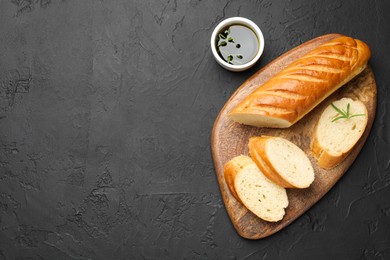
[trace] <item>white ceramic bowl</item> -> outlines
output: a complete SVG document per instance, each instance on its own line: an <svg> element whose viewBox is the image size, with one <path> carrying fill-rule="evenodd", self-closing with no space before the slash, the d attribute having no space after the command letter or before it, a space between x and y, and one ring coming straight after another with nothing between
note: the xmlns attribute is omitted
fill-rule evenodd
<svg viewBox="0 0 390 260"><path fill-rule="evenodd" d="M232 17L227 19L226 19L219 23L215 28L212 34L211 39L211 47L213 55L217 62L223 67L231 71L243 71L251 67L258 61L262 54L264 49L264 37L259 27L255 23L248 19L241 17ZM225 61L220 57L218 53L215 45L215 41L219 32L224 28L228 26L234 24L240 24L249 27L256 35L259 41L259 49L256 56L250 61L244 64L240 65L236 65L230 64Z"/></svg>

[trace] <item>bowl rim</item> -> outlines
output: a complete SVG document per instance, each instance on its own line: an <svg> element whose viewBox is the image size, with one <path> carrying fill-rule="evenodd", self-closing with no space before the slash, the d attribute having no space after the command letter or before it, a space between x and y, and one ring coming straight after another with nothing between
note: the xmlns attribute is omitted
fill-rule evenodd
<svg viewBox="0 0 390 260"><path fill-rule="evenodd" d="M264 50L264 37L262 32L258 26L252 21L246 18L242 17L231 17L221 21L221 22L217 25L213 31L210 42L213 55L217 62L223 67L229 70L234 71L242 71L248 69L254 65L258 61L262 54ZM233 24L241 24L246 26L250 28L256 35L259 41L259 49L255 57L250 61L244 64L238 65L229 64L220 57L217 51L215 44L215 40L217 35L223 27L229 26Z"/></svg>

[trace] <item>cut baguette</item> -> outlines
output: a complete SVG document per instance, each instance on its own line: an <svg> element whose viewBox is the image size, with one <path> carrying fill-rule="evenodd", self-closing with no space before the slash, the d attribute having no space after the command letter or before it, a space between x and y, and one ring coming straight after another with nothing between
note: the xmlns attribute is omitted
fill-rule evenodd
<svg viewBox="0 0 390 260"><path fill-rule="evenodd" d="M319 166L325 169L330 169L336 166L345 159L355 145L363 134L368 121L367 110L364 104L358 100L355 101L349 98L343 98L332 103L337 107L346 111L349 103L350 105L350 115L363 114L365 116L356 116L348 119L344 118L341 118L333 122L332 121L341 115L330 105L325 109L320 118L316 128L311 148L314 155L317 158Z"/></svg>
<svg viewBox="0 0 390 260"><path fill-rule="evenodd" d="M234 158L225 164L224 171L225 180L233 196L249 210L261 219L271 222L276 222L282 219L285 214L285 209L288 205L288 199L286 191L284 188L274 183L264 176L255 163L250 157L241 155Z"/></svg>
<svg viewBox="0 0 390 260"><path fill-rule="evenodd" d="M370 55L370 49L366 44L359 40L344 36L342 36L328 42L316 48L292 63L285 68L256 89L239 103L230 111L229 116L233 121L244 124L260 127L287 128L298 121L326 98L353 78L365 69Z"/></svg>
<svg viewBox="0 0 390 260"><path fill-rule="evenodd" d="M264 174L268 178L279 185L286 188L307 188L314 180L314 171L311 162L305 153L297 146L291 142L281 137L262 136L260 137L254 137L250 138L248 146L250 155Z"/></svg>

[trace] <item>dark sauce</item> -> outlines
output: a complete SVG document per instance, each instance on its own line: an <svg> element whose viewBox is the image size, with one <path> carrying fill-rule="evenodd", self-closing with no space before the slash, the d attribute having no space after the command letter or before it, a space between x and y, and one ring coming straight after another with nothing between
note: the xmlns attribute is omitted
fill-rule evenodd
<svg viewBox="0 0 390 260"><path fill-rule="evenodd" d="M259 48L259 41L254 32L249 28L243 25L238 24L234 24L222 29L218 35L216 41L216 48L219 55L223 60L230 64L237 65L241 65L249 62L255 57L258 52Z"/></svg>

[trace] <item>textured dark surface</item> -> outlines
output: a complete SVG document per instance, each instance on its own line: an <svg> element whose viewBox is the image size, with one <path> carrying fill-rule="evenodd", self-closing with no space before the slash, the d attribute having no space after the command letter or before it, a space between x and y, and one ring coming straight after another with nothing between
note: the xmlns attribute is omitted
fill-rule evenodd
<svg viewBox="0 0 390 260"><path fill-rule="evenodd" d="M390 259L390 113L390 61L388 57L390 42L390 1L377 1L270 1L189 1L17 0L0 0L0 259L331 259ZM245 240L236 234L223 205L210 155L210 135L213 123L220 109L240 84L257 70L287 50L317 36L334 32L345 34L364 40L372 49L371 65L376 76L378 91L377 117L367 142L357 160L346 174L322 200L287 228L268 238L256 241ZM249 72L233 73L222 69L213 59L209 46L209 38L218 21L231 16L244 16L256 22L263 31L266 41L265 53L261 59Z"/></svg>

